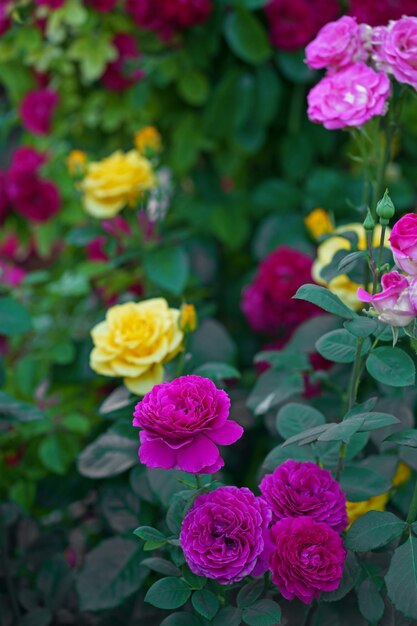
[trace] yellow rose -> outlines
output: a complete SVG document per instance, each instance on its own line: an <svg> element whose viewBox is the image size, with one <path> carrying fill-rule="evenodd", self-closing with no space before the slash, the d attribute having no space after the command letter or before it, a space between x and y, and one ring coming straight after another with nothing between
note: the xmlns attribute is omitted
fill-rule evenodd
<svg viewBox="0 0 417 626"><path fill-rule="evenodd" d="M95 372L108 376L124 378L124 383L129 390L139 395L144 395L156 384L162 382L164 373L163 364L174 357L182 349L183 333L179 327L179 310L170 308L164 298L155 298L136 303L130 302L109 308L105 320L94 327L91 332L94 346L90 356L90 366Z"/></svg>
<svg viewBox="0 0 417 626"><path fill-rule="evenodd" d="M343 237L337 236L340 233L351 231L355 232L358 237L358 250L365 250L367 246L366 233L361 223L352 223L340 227L334 230L335 236L331 236L318 246L316 259L312 268L312 277L317 283L325 286L334 293L348 306L354 310L359 310L365 305L356 297L357 290L361 285L353 281L346 275L341 275L336 277L328 282L321 277L321 273L324 268L330 264L335 254L341 250L351 250L351 244L349 240ZM377 225L374 230L373 237L373 246L379 246L381 231L381 226ZM386 228L385 247L389 247L388 238L390 234L390 229Z"/></svg>
<svg viewBox="0 0 417 626"><path fill-rule="evenodd" d="M392 480L393 487L398 487L405 483L410 479L411 475L411 470L409 466L402 462L401 461L398 465L396 472Z"/></svg>
<svg viewBox="0 0 417 626"><path fill-rule="evenodd" d="M136 149L142 154L146 154L147 150L155 153L160 152L162 148L162 144L161 135L155 127L151 126L146 126L135 133L134 140Z"/></svg>
<svg viewBox="0 0 417 626"><path fill-rule="evenodd" d="M155 186L155 176L150 162L134 150L126 153L117 150L110 156L98 162L88 164L86 175L80 186L84 194L84 205L87 213L98 218L110 218L115 216L125 205L134 206L144 193Z"/></svg>
<svg viewBox="0 0 417 626"><path fill-rule="evenodd" d="M328 214L324 209L320 208L316 208L304 219L304 223L310 234L314 239L319 239L322 235L331 233L334 231L334 227L330 218Z"/></svg>
<svg viewBox="0 0 417 626"><path fill-rule="evenodd" d="M347 502L347 511L349 523L347 529L360 517L369 511L384 511L389 498L389 494L385 493L371 498L369 500L357 502Z"/></svg>
<svg viewBox="0 0 417 626"><path fill-rule="evenodd" d="M77 174L81 174L83 171L87 162L87 157L86 153L80 150L72 150L67 158L67 164L68 172L73 176Z"/></svg>

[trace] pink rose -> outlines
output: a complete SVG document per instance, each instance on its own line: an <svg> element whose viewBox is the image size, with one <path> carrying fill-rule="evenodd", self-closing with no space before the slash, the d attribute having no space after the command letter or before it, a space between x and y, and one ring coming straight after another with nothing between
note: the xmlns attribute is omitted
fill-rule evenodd
<svg viewBox="0 0 417 626"><path fill-rule="evenodd" d="M361 126L376 115L385 115L387 103L390 93L390 81L386 75L375 71L363 62L357 62L341 71L325 77L316 85L312 88L308 95L308 115L311 121L323 124L326 129L337 129L347 127Z"/></svg>
<svg viewBox="0 0 417 626"><path fill-rule="evenodd" d="M378 29L378 44L376 52L377 61L389 72L393 74L397 81L411 85L417 90L417 17L404 17L395 22L391 22L388 27L384 28Z"/></svg>
<svg viewBox="0 0 417 626"><path fill-rule="evenodd" d="M292 51L303 47L311 41L323 25L337 18L340 13L340 7L337 0L271 0L264 8L269 24L269 34L271 42L277 49Z"/></svg>
<svg viewBox="0 0 417 626"><path fill-rule="evenodd" d="M405 272L413 276L417 276L417 215L413 213L409 213L398 220L392 229L389 239L395 262L398 267Z"/></svg>
<svg viewBox="0 0 417 626"><path fill-rule="evenodd" d="M341 581L346 554L341 537L325 523L316 521L310 517L284 518L274 525L271 530L274 547L270 560L270 568L272 572L272 579L285 599L291 600L297 597L303 602L307 604L311 603L314 598L318 598L323 591L327 592L337 589Z"/></svg>
<svg viewBox="0 0 417 626"><path fill-rule="evenodd" d="M364 32L362 26L359 26L354 18L345 16L336 21L326 24L319 32L315 39L306 47L306 61L309 67L313 69L319 69L331 67L339 69L348 65L355 61L366 60L369 53L365 50L363 38Z"/></svg>
<svg viewBox="0 0 417 626"><path fill-rule="evenodd" d="M117 50L118 55L116 59L108 64L101 80L107 89L114 91L120 91L125 90L144 77L144 72L138 69L130 70L128 67L129 62L136 61L140 57L138 46L136 40L132 35L125 33L118 33L114 38L112 43Z"/></svg>
<svg viewBox="0 0 417 626"><path fill-rule="evenodd" d="M45 135L49 133L51 127L53 115L59 99L57 93L50 89L38 89L40 90L28 92L21 102L20 109L20 113L23 125L27 130L37 135Z"/></svg>
<svg viewBox="0 0 417 626"><path fill-rule="evenodd" d="M213 473L219 470L224 463L217 446L233 444L243 435L243 428L235 422L228 419L230 400L226 392L217 388L211 380L195 375L188 375L154 386L135 407L133 425L141 428L139 455L140 461L149 467L160 467L166 469L179 469L193 473Z"/></svg>
<svg viewBox="0 0 417 626"><path fill-rule="evenodd" d="M357 293L359 299L364 302L372 304L374 308L379 314L378 319L395 327L408 326L416 316L416 311L412 304L410 297L409 282L407 278L395 271L383 275L381 282L382 284L382 292L372 295L360 287Z"/></svg>

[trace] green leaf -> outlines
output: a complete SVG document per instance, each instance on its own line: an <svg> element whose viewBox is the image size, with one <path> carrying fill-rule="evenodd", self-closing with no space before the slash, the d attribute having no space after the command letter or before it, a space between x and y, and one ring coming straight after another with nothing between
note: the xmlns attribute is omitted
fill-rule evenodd
<svg viewBox="0 0 417 626"><path fill-rule="evenodd" d="M304 388L304 383L301 375L297 373L288 374L284 371L269 370L261 375L258 379L256 384L249 396L247 403L248 407L257 415L262 415L282 402L302 392Z"/></svg>
<svg viewBox="0 0 417 626"><path fill-rule="evenodd" d="M390 414L377 412L365 412L361 413L356 413L353 418L349 417L344 420L349 421L353 419L358 420L363 420L363 423L359 430L362 432L366 432L393 425L399 423L399 420L394 416Z"/></svg>
<svg viewBox="0 0 417 626"><path fill-rule="evenodd" d="M229 13L226 17L224 24L224 31L227 42L234 53L241 59L246 62L254 64L262 63L268 59L271 53L271 49L267 35L263 27L258 19L245 9L239 7L234 11Z"/></svg>
<svg viewBox="0 0 417 626"><path fill-rule="evenodd" d="M325 418L321 412L308 405L296 403L288 403L279 410L276 421L276 426L279 433L285 440L304 431L313 427L321 425L325 423Z"/></svg>
<svg viewBox="0 0 417 626"><path fill-rule="evenodd" d="M382 617L385 609L384 602L375 584L372 580L366 579L360 586L358 590L358 602L361 613L368 622L372 624L377 624Z"/></svg>
<svg viewBox="0 0 417 626"><path fill-rule="evenodd" d="M255 363L266 362L271 365L275 369L283 368L287 370L302 372L310 371L312 367L307 354L293 352L285 350L281 350L279 351L267 351L258 353L254 358Z"/></svg>
<svg viewBox="0 0 417 626"><path fill-rule="evenodd" d="M208 378L214 382L217 383L230 379L238 379L241 377L239 371L232 366L224 363L210 362L211 363L206 363L198 367L193 373L196 375Z"/></svg>
<svg viewBox="0 0 417 626"><path fill-rule="evenodd" d="M346 330L357 337L368 337L374 333L375 333L378 327L378 323L377 320L371 318L358 316L351 320L345 321L343 324Z"/></svg>
<svg viewBox="0 0 417 626"><path fill-rule="evenodd" d="M415 384L415 366L413 361L407 353L396 347L378 347L369 356L366 362L366 367L369 374L378 381L384 384L395 387L403 387Z"/></svg>
<svg viewBox="0 0 417 626"><path fill-rule="evenodd" d="M277 52L275 56L276 62L283 75L292 83L300 84L313 82L317 76L317 73L310 70L304 60L304 50L292 52L281 51Z"/></svg>
<svg viewBox="0 0 417 626"><path fill-rule="evenodd" d="M192 572L188 566L188 565L184 564L182 570L184 579L192 590L200 590L204 588L207 582L207 579Z"/></svg>
<svg viewBox="0 0 417 626"><path fill-rule="evenodd" d="M46 415L37 407L28 403L18 401L4 392L0 392L0 421L4 415L8 421L15 422L28 422L45 419Z"/></svg>
<svg viewBox="0 0 417 626"><path fill-rule="evenodd" d="M167 539L161 532L156 529L152 527L146 526L142 526L137 528L133 531L133 534L138 537L145 541L162 541L165 543Z"/></svg>
<svg viewBox="0 0 417 626"><path fill-rule="evenodd" d="M0 335L13 336L27 332L31 328L32 324L30 316L26 308L19 302L9 297L0 297Z"/></svg>
<svg viewBox="0 0 417 626"><path fill-rule="evenodd" d="M213 621L213 626L240 626L242 617L242 613L239 608L231 607L225 607L220 610L216 616Z"/></svg>
<svg viewBox="0 0 417 626"><path fill-rule="evenodd" d="M112 608L120 605L128 597L138 590L147 576L148 570L141 563L141 546L137 541L119 537L115 537L104 541L95 548L87 555L84 566L77 578L76 585L82 611L97 611Z"/></svg>
<svg viewBox="0 0 417 626"><path fill-rule="evenodd" d="M145 597L145 601L158 608L165 609L175 609L184 605L190 597L191 593L190 587L182 579L175 577L166 577L153 584L148 591Z"/></svg>
<svg viewBox="0 0 417 626"><path fill-rule="evenodd" d="M393 539L401 535L406 525L406 523L398 518L394 514L389 512L369 511L353 523L347 534L345 541L345 546L350 549L356 552L364 552L374 550L389 543Z"/></svg>
<svg viewBox="0 0 417 626"><path fill-rule="evenodd" d="M145 256L144 263L144 269L149 279L157 286L167 291L176 295L180 295L184 289L188 279L189 273L189 259L187 254L181 247L175 246L170 246L172 247L159 249L149 253Z"/></svg>
<svg viewBox="0 0 417 626"><path fill-rule="evenodd" d="M367 500L373 496L388 492L391 487L390 481L380 474L367 468L355 466L346 466L341 474L340 487L345 492L348 500L355 502Z"/></svg>
<svg viewBox="0 0 417 626"><path fill-rule="evenodd" d="M330 428L333 424L323 424L308 429L298 434L291 437L282 444L282 448L293 444L304 445L316 441L320 435Z"/></svg>
<svg viewBox="0 0 417 626"><path fill-rule="evenodd" d="M219 602L217 598L214 593L207 589L203 589L194 592L191 599L192 604L195 611L210 621L215 616L219 609Z"/></svg>
<svg viewBox="0 0 417 626"><path fill-rule="evenodd" d="M142 565L147 567L152 570L164 575L169 576L180 576L181 574L180 570L174 564L167 560L159 557L150 557L142 561Z"/></svg>
<svg viewBox="0 0 417 626"><path fill-rule="evenodd" d="M262 594L264 590L264 583L263 578L259 580L254 580L248 583L241 588L238 593L236 602L239 608L245 608L254 604Z"/></svg>
<svg viewBox="0 0 417 626"><path fill-rule="evenodd" d="M201 621L196 616L189 612L181 611L172 614L165 618L160 624L160 626L201 626Z"/></svg>
<svg viewBox="0 0 417 626"><path fill-rule="evenodd" d="M347 274L353 269L354 269L358 262L363 260L363 258L368 256L368 251L357 251L348 254L343 257L339 263L337 269L340 274Z"/></svg>
<svg viewBox="0 0 417 626"><path fill-rule="evenodd" d="M406 542L395 550L388 572L385 577L388 596L396 609L402 613L408 618L413 620L417 620L417 539L411 534Z"/></svg>
<svg viewBox="0 0 417 626"><path fill-rule="evenodd" d="M321 600L327 602L335 602L340 600L348 594L354 587L359 575L360 570L357 558L352 552L348 552L344 564L342 579L337 589L333 591L322 593Z"/></svg>
<svg viewBox="0 0 417 626"><path fill-rule="evenodd" d="M326 334L319 339L316 344L317 351L325 358L336 363L354 363L357 347L358 339L345 329L341 329L332 331ZM361 351L361 356L367 353L371 347L371 343L369 339L364 339Z"/></svg>
<svg viewBox="0 0 417 626"><path fill-rule="evenodd" d="M341 441L348 443L354 434L359 431L363 424L364 420L360 418L351 418L351 419L335 424L328 424L326 431L320 434L317 439L319 441Z"/></svg>
<svg viewBox="0 0 417 626"><path fill-rule="evenodd" d="M202 105L207 99L210 90L210 86L206 76L200 71L193 69L181 75L178 85L179 93L186 102L192 105Z"/></svg>
<svg viewBox="0 0 417 626"><path fill-rule="evenodd" d="M301 193L299 188L285 180L276 178L270 178L262 181L256 186L252 195L252 200L254 204L261 209L266 210L282 212L288 211L292 209L298 209L301 201Z"/></svg>
<svg viewBox="0 0 417 626"><path fill-rule="evenodd" d="M111 44L110 38L112 34L108 33L99 35L96 33L93 47L91 44L91 39L88 35L75 39L67 51L68 57L79 62L82 76L84 83L90 83L98 79L103 73L108 62L114 60L117 56L117 51Z"/></svg>
<svg viewBox="0 0 417 626"><path fill-rule="evenodd" d="M301 286L293 297L296 299L302 299L317 305L325 311L346 319L353 319L354 315L353 311L346 306L334 293L323 287L311 284L306 284Z"/></svg>
<svg viewBox="0 0 417 626"><path fill-rule="evenodd" d="M242 619L249 626L274 626L280 623L281 619L281 609L277 603L269 599L265 599L257 602L251 606L243 609Z"/></svg>
<svg viewBox="0 0 417 626"><path fill-rule="evenodd" d="M390 435L383 441L388 441L396 444L410 447L417 448L417 429L407 429Z"/></svg>
<svg viewBox="0 0 417 626"><path fill-rule="evenodd" d="M44 467L57 474L64 475L68 470L76 455L79 448L77 441L72 434L62 433L54 433L45 437L42 441L38 449L38 455Z"/></svg>
<svg viewBox="0 0 417 626"><path fill-rule="evenodd" d="M128 469L137 463L137 452L138 446L137 442L109 431L100 436L92 443L85 448L78 458L78 469L81 474L90 478L106 478L120 474Z"/></svg>

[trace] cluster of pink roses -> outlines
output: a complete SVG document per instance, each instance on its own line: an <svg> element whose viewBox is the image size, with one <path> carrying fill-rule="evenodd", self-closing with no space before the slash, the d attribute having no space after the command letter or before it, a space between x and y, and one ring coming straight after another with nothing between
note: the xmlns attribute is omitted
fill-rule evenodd
<svg viewBox="0 0 417 626"><path fill-rule="evenodd" d="M393 75L398 82L408 84L417 89L417 70L415 64L417 49L417 17L403 17L384 26L372 27L367 24L358 24L356 20L349 16L345 16L336 21L326 24L306 49L306 62L312 69L327 69L327 74L308 94L308 115L313 122L321 123L328 129L360 126L375 116L386 114L391 90L389 75Z"/></svg>
<svg viewBox="0 0 417 626"><path fill-rule="evenodd" d="M3 220L12 209L18 214L34 222L44 222L50 219L60 210L60 197L59 192L55 184L41 176L40 170L46 161L46 156L33 148L25 146L21 146L14 152L10 166L8 170L0 173L0 219Z"/></svg>
<svg viewBox="0 0 417 626"><path fill-rule="evenodd" d="M265 476L260 485L261 497L256 497L249 489L225 486L198 496L183 520L180 536L180 543L189 567L195 574L216 580L223 585L241 581L247 575L257 576L270 569L275 584L286 599L298 598L306 604L322 592L337 589L341 579L346 552L339 534L347 525L346 498L329 472L320 468L313 463L300 463L290 460L277 468L273 474ZM156 386L136 405L133 424L141 428L139 455L141 462L149 467L175 468L194 473L214 473L224 465L217 446L233 444L243 435L243 428L228 418L230 403L228 395L209 380L191 374Z"/></svg>
<svg viewBox="0 0 417 626"><path fill-rule="evenodd" d="M361 301L372 304L380 320L394 327L406 327L417 317L417 214L406 214L393 227L390 237L390 242L395 262L398 268L407 274L405 275L394 270L382 276L381 282L383 291L372 295L363 289L358 289L358 297Z"/></svg>

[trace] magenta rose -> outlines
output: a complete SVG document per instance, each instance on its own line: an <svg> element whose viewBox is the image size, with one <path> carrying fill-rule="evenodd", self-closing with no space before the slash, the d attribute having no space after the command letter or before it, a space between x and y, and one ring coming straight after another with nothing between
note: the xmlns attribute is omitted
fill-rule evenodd
<svg viewBox="0 0 417 626"><path fill-rule="evenodd" d="M363 289L359 287L357 294L359 300L367 303L371 303L374 309L379 313L378 319L394 327L403 327L409 325L417 315L417 310L413 304L409 287L409 282L405 276L394 271L382 276L381 282L382 286L382 291L376 294L372 295Z"/></svg>
<svg viewBox="0 0 417 626"><path fill-rule="evenodd" d="M183 520L180 535L180 544L189 567L195 574L216 580L221 584L230 584L241 580L247 575L258 576L268 570L268 561L272 546L268 528L271 518L271 512L262 498L256 497L248 488L220 487L209 493L198 496Z"/></svg>
<svg viewBox="0 0 417 626"><path fill-rule="evenodd" d="M143 71L136 69L128 69L129 62L137 61L140 55L136 39L131 35L127 33L118 33L114 38L112 43L117 50L117 58L108 64L101 79L105 87L113 91L120 91L125 90L144 77Z"/></svg>
<svg viewBox="0 0 417 626"><path fill-rule="evenodd" d="M344 531L348 523L345 494L340 490L339 483L334 479L328 470L322 469L312 462L299 462L292 460L288 460L275 469L274 473L265 475L260 485L260 492L272 510L273 520L278 521L287 517L294 517L309 516L318 522L324 522L338 532Z"/></svg>
<svg viewBox="0 0 417 626"><path fill-rule="evenodd" d="M326 129L334 129L361 126L373 117L379 115L384 115L387 108L387 101L390 95L390 81L384 73L377 72L363 62L357 62L339 72L325 77L316 85L312 88L308 95L308 116L312 122L323 124Z"/></svg>
<svg viewBox="0 0 417 626"><path fill-rule="evenodd" d="M6 33L9 29L11 25L11 20L9 14L9 2L0 1L0 36Z"/></svg>
<svg viewBox="0 0 417 626"><path fill-rule="evenodd" d="M87 0L87 4L91 6L94 9L100 12L105 13L110 11L114 8L117 3L118 0Z"/></svg>
<svg viewBox="0 0 417 626"><path fill-rule="evenodd" d="M337 18L340 14L340 8L337 0L271 0L264 8L269 24L269 34L271 42L277 49L292 51L303 47L311 41L323 25Z"/></svg>
<svg viewBox="0 0 417 626"><path fill-rule="evenodd" d="M271 532L274 547L269 561L273 582L278 588L283 597L289 600L296 598L307 604L311 603L314 598L319 598L321 592L329 592L337 589L341 581L346 554L341 537L328 524L316 521L311 517L306 517L284 518L272 527Z"/></svg>
<svg viewBox="0 0 417 626"><path fill-rule="evenodd" d="M173 468L193 473L214 473L224 465L217 446L233 444L243 435L243 428L235 422L228 419L230 400L226 392L217 388L211 380L196 375L188 375L154 386L135 407L133 425L141 428L139 455L140 461L149 467Z"/></svg>
<svg viewBox="0 0 417 626"><path fill-rule="evenodd" d="M245 287L242 293L241 308L249 324L253 330L259 332L288 334L304 321L309 318L320 313L319 309L307 302L292 299L298 288L303 284L312 282L311 274L312 260L308 255L286 246L281 246L266 257L260 264L256 275L250 284Z"/></svg>
<svg viewBox="0 0 417 626"><path fill-rule="evenodd" d="M417 12L417 5L416 0L350 0L349 5L349 14L356 17L359 22L365 23L374 26L386 25L391 20L398 20L404 15L415 15Z"/></svg>
<svg viewBox="0 0 417 626"><path fill-rule="evenodd" d="M46 6L53 10L55 10L60 8L65 4L65 0L35 0L35 3L42 6Z"/></svg>
<svg viewBox="0 0 417 626"><path fill-rule="evenodd" d="M6 173L0 170L0 224L3 222L9 211L10 207L10 202L7 191L7 182Z"/></svg>
<svg viewBox="0 0 417 626"><path fill-rule="evenodd" d="M377 29L376 42L376 56L377 62L387 71L393 74L397 81L411 85L417 90L417 66L416 62L417 52L417 17L404 17L395 22L391 22L388 26Z"/></svg>
<svg viewBox="0 0 417 626"><path fill-rule="evenodd" d="M162 39L167 40L171 38L175 31L186 29L198 24L204 23L209 17L213 8L212 0L127 0L127 9L139 27L157 32Z"/></svg>
<svg viewBox="0 0 417 626"><path fill-rule="evenodd" d="M405 272L413 276L417 275L417 215L413 213L409 213L396 222L392 229L389 239L395 262L398 267Z"/></svg>
<svg viewBox="0 0 417 626"><path fill-rule="evenodd" d="M29 92L24 97L20 105L20 114L23 125L27 130L37 135L45 135L49 133L51 128L52 120L54 112L59 100L58 93L48 88Z"/></svg>
<svg viewBox="0 0 417 626"><path fill-rule="evenodd" d="M340 69L356 61L367 59L368 55L364 45L364 38L365 34L363 26L359 26L354 18L347 16L343 16L339 20L329 23L322 27L315 39L306 47L306 61L308 66L313 69L321 69L325 68Z"/></svg>

